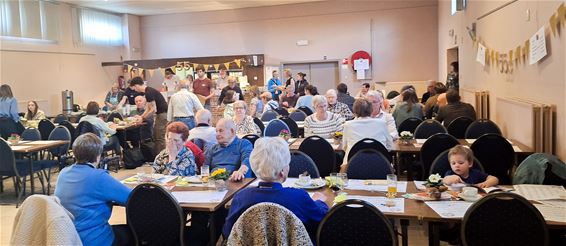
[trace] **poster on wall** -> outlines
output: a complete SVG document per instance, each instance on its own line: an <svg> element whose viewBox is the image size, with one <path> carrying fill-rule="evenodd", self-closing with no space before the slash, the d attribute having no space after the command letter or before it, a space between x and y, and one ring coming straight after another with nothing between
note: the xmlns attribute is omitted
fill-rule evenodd
<svg viewBox="0 0 566 246"><path fill-rule="evenodd" d="M529 55L530 65L532 65L536 63L547 55L546 44L544 27L541 27L530 39L530 53Z"/></svg>
<svg viewBox="0 0 566 246"><path fill-rule="evenodd" d="M478 45L478 49L476 59L477 63L478 62L484 66L485 66L486 56L486 50L485 45L484 47L481 43L479 44Z"/></svg>

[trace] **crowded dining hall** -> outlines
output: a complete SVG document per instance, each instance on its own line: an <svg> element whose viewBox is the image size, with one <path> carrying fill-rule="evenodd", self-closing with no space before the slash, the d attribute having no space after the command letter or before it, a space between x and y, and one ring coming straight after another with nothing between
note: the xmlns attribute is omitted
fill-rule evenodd
<svg viewBox="0 0 566 246"><path fill-rule="evenodd" d="M566 0L380 0L348 1L312 0L228 1L96 1L38 0L0 2L0 245L481 245L566 245Z"/></svg>

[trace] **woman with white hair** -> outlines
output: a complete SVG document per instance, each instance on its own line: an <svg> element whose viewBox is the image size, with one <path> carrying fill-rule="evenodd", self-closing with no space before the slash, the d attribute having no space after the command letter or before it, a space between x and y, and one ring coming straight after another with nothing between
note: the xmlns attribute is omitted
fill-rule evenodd
<svg viewBox="0 0 566 246"><path fill-rule="evenodd" d="M345 120L340 115L327 111L328 107L328 103L326 97L319 95L313 97L312 103L315 109L315 112L306 118L304 122L304 133L306 138L313 135L317 135L324 138L329 138L333 137L334 133L342 131Z"/></svg>
<svg viewBox="0 0 566 246"><path fill-rule="evenodd" d="M283 187L282 183L286 180L289 170L290 154L287 142L281 138L277 137L264 137L259 139L255 142L255 146L250 156L250 164L253 171L260 181L258 186L244 189L239 192L235 195L223 229L223 234L224 238L228 238L233 225L244 211L255 204L263 202L269 202L276 203L288 209L296 215L304 224L313 240L318 225L328 211L328 207L326 203L326 196L316 191L311 198L307 192L300 189Z"/></svg>
<svg viewBox="0 0 566 246"><path fill-rule="evenodd" d="M259 128L254 122L252 117L247 114L247 106L244 101L238 100L233 104L234 114L234 121L236 125L236 134L239 135L255 134L259 134L261 130Z"/></svg>

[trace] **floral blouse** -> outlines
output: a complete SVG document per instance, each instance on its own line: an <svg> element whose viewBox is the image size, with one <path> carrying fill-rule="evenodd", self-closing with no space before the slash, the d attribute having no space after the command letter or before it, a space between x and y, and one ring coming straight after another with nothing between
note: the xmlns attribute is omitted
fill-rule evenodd
<svg viewBox="0 0 566 246"><path fill-rule="evenodd" d="M158 173L180 176L193 176L197 174L197 167L194 154L188 149L184 146L179 152L177 156L176 160L170 162L167 149L165 149L157 155L153 164L153 169Z"/></svg>
<svg viewBox="0 0 566 246"><path fill-rule="evenodd" d="M241 135L254 134L258 134L260 131L259 127L255 124L252 117L250 116L246 116L240 123L236 123L236 134Z"/></svg>

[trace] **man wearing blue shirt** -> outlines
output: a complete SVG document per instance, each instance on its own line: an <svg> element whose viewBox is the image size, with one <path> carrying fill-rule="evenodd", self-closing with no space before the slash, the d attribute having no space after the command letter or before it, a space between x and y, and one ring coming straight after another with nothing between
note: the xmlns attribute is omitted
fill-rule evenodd
<svg viewBox="0 0 566 246"><path fill-rule="evenodd" d="M282 88L282 84L278 77L278 72L275 70L272 71L272 76L273 76L268 82L267 88L269 92L271 92L273 100L277 101L279 100L279 96L284 88L283 86Z"/></svg>
<svg viewBox="0 0 566 246"><path fill-rule="evenodd" d="M111 227L108 222L112 212L113 203L125 206L132 190L109 175L107 171L102 169L96 169L95 165L100 159L103 147L102 141L95 135L91 133L87 133L78 137L73 144L73 151L76 158L76 163L63 169L59 175L55 191L55 195L60 199L61 203L74 217L74 224L84 246L85 245L126 245L132 242L125 242L120 239L128 238L128 235L115 235L116 231L121 231L123 226L117 226ZM119 237L119 241L114 239Z"/></svg>
<svg viewBox="0 0 566 246"><path fill-rule="evenodd" d="M240 139L236 136L236 127L234 122L230 119L220 119L216 126L216 138L219 142L207 149L205 153L205 160L204 165L209 165L212 169L225 168L231 175L230 180L237 181L241 180L245 177L251 177L251 174L249 166L249 157L253 147L251 143L248 140Z"/></svg>

